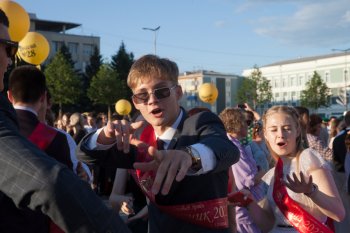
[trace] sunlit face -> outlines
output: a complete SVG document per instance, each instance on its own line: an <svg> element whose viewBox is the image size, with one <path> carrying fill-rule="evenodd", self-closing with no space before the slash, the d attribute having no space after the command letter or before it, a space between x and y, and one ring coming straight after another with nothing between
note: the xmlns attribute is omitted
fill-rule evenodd
<svg viewBox="0 0 350 233"><path fill-rule="evenodd" d="M178 116L180 110L179 103L178 103L182 95L182 91L180 86L174 86L172 82L164 80L156 79L151 79L144 83L139 83L133 90L133 94L146 93L144 92L150 93L157 89L166 87L170 88L175 87L170 90L170 96L160 99L158 99L154 94L150 94L148 101L136 103L133 97L133 101L135 108L139 110L144 118L149 123L155 128L156 132L160 135L169 127L175 122Z"/></svg>
<svg viewBox="0 0 350 233"><path fill-rule="evenodd" d="M266 120L265 125L265 129L264 133L266 141L268 142L271 148L277 155L282 156L295 156L296 148L296 140L300 133L295 122L291 116L282 112L277 112L269 115Z"/></svg>
<svg viewBox="0 0 350 233"><path fill-rule="evenodd" d="M3 80L5 72L7 71L8 66L12 64L12 60L8 57L6 52L6 48L4 44L0 44L0 90L1 92L4 88ZM0 24L0 39L3 39L10 40L10 37L8 32L8 28L2 24Z"/></svg>
<svg viewBox="0 0 350 233"><path fill-rule="evenodd" d="M65 126L69 125L70 121L68 117L66 116L68 115L63 115L62 118L62 125Z"/></svg>
<svg viewBox="0 0 350 233"><path fill-rule="evenodd" d="M95 121L94 117L88 116L87 117L87 124L90 126L94 126L95 125Z"/></svg>

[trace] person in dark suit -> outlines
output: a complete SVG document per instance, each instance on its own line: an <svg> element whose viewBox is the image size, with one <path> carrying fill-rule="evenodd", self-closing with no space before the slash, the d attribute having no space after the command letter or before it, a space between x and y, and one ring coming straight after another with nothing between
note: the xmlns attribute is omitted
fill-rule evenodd
<svg viewBox="0 0 350 233"><path fill-rule="evenodd" d="M149 125L144 128L138 140L134 138L129 142L129 137L142 125L138 122L130 124L125 120L110 122L104 128L86 136L82 141L80 149L87 154L80 154L80 159L88 163L114 164L119 167L130 168L135 168L136 172L132 172L133 176L149 199L149 228L151 233L166 232L170 233L195 232L229 232L228 226L227 207L228 170L232 164L239 160L239 150L227 139L225 129L220 119L211 112L202 112L188 117L184 109L180 107L179 102L182 96L182 90L178 83L179 70L175 62L152 55L146 55L138 59L132 66L128 78L128 85L133 91L132 99L136 109L140 111L145 120ZM102 150L101 145L110 145L109 150Z"/></svg>
<svg viewBox="0 0 350 233"><path fill-rule="evenodd" d="M344 173L344 164L345 158L347 151L345 144L345 139L346 135L350 128L350 111L349 111L345 113L344 120L346 127L346 128L339 133L335 138L333 142L333 157L336 171Z"/></svg>
<svg viewBox="0 0 350 233"><path fill-rule="evenodd" d="M348 191L346 187L349 181L349 177L346 177L344 165L347 152L346 146L345 142L346 136L350 129L350 111L346 112L343 120L346 127L340 131L333 141L333 161L334 167L333 176L344 205L346 212L346 216L344 220L339 223L334 221L336 232L343 232L347 231L350 227L350 205Z"/></svg>
<svg viewBox="0 0 350 233"><path fill-rule="evenodd" d="M64 164L72 170L73 166L70 156L70 150L66 136L62 133L49 126L40 122L38 118L38 114L42 108L46 110L47 106L46 87L46 79L43 73L34 66L27 65L15 68L11 73L9 80L8 98L15 108L21 134L27 138L50 156L54 158L58 161ZM33 211L28 208L23 209L17 209L12 200L8 197L6 202L7 208L0 208L0 218L7 224L6 228L12 229L16 226L18 232L27 232L48 233L50 228L59 229L42 213ZM4 206L6 198L0 205ZM9 215L10 210L13 214Z"/></svg>
<svg viewBox="0 0 350 233"><path fill-rule="evenodd" d="M66 232L130 232L122 221L112 210L107 208L102 201L96 196L85 182L81 180L66 166L58 162L41 151L32 143L19 133L18 124L16 114L14 109L2 93L0 95L0 202L7 197L11 199L18 209L28 208L32 210L39 211L50 217L58 226ZM11 41L8 31L9 22L7 17L4 12L0 9L0 91L4 90L3 80L3 76L17 51L18 43ZM0 232L19 232L15 229L7 229ZM5 226L4 220L0 218L0 225Z"/></svg>

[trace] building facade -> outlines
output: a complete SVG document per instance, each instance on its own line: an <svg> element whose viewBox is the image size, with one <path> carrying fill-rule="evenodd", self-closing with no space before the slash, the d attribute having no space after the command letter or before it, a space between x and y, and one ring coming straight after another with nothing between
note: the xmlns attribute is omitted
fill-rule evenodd
<svg viewBox="0 0 350 233"><path fill-rule="evenodd" d="M30 12L30 31L34 31L39 33L43 35L48 41L50 46L50 51L49 55L44 64L47 64L51 59L59 50L63 44L65 44L72 56L72 59L75 63L75 69L80 71L85 72L85 67L89 64L91 55L94 53L94 48L97 47L100 51L100 37L93 36L89 36L70 34L66 33L67 30L73 29L82 26L79 24L68 22L53 21L40 19L34 14Z"/></svg>
<svg viewBox="0 0 350 233"><path fill-rule="evenodd" d="M291 105L295 106L300 105L300 99L301 93L305 88L306 83L313 77L314 71L316 71L331 90L332 97L328 107L315 110L319 115L326 117L343 115L344 111L348 110L349 101L348 94L348 86L350 86L349 74L350 60L350 53L343 52L320 56L310 57L298 59L279 62L265 66L259 68L263 76L270 80L273 94L273 100L267 107L274 105ZM242 75L246 77L250 75L253 69L245 69Z"/></svg>
<svg viewBox="0 0 350 233"><path fill-rule="evenodd" d="M232 107L237 105L235 98L238 89L241 84L243 77L236 75L219 73L217 72L201 70L202 71L188 72L184 73L179 76L179 85L181 85L184 94L180 102L181 106L188 110L195 107L205 107L209 109L215 113L219 113L227 107ZM205 103L200 100L198 96L198 89L202 83L213 83L217 87L218 91L218 97L214 104Z"/></svg>

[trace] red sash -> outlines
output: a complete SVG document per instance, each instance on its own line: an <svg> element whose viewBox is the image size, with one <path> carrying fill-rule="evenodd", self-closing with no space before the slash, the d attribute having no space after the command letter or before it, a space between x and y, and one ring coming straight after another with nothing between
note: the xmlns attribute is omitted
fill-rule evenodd
<svg viewBox="0 0 350 233"><path fill-rule="evenodd" d="M333 233L333 231L328 228L323 224L321 223L315 218L301 207L288 195L286 187L281 181L283 177L283 162L280 157L275 168L275 178L273 190L273 198L276 204L280 210L293 226L297 230L302 233Z"/></svg>
<svg viewBox="0 0 350 233"><path fill-rule="evenodd" d="M36 127L32 133L28 138L28 139L42 150L44 150L50 145L52 141L55 137L57 133L58 132L54 129L42 123L39 123Z"/></svg>
<svg viewBox="0 0 350 233"><path fill-rule="evenodd" d="M208 228L220 229L228 227L227 206L227 198L219 198L217 199L199 202L168 206L162 206L155 203L155 197L151 190L155 176L155 171L143 172L139 170L130 170L131 174L142 190L152 203L156 204L159 209L168 214L174 217L193 224ZM149 145L156 147L156 140L154 131L152 126L148 125L143 131L139 139ZM137 162L143 162L152 161L153 159L147 152L147 148L139 148L137 158Z"/></svg>
<svg viewBox="0 0 350 233"><path fill-rule="evenodd" d="M36 127L32 133L28 138L28 140L29 140L37 146L43 151L49 146L55 137L57 133L58 132L54 129L42 123L39 123ZM50 220L49 223L50 233L64 233L64 231L59 228L55 223Z"/></svg>

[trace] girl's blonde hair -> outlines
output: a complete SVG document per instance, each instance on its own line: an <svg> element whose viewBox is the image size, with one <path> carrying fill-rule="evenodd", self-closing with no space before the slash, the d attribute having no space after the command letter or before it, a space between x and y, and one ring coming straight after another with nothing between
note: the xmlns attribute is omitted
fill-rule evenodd
<svg viewBox="0 0 350 233"><path fill-rule="evenodd" d="M274 106L267 110L263 116L263 124L264 132L266 132L266 124L268 117L275 113L283 113L290 116L294 122L297 129L298 134L299 134L296 139L296 156L298 157L301 152L305 149L303 145L302 136L301 126L299 118L299 114L297 112L293 107L285 106ZM278 155L273 151L272 150L270 145L268 141L266 139L266 143L270 152L272 156L276 159Z"/></svg>

